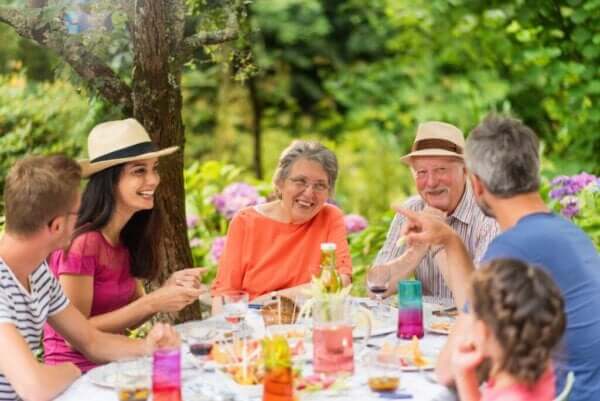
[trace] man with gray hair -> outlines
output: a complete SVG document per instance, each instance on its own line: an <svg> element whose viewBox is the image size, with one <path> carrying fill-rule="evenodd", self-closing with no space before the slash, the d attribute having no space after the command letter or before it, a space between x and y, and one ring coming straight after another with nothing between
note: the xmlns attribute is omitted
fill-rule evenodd
<svg viewBox="0 0 600 401"><path fill-rule="evenodd" d="M449 123L430 121L419 125L411 152L399 159L410 166L419 195L409 198L404 204L405 208L415 211L426 211L445 219L465 243L470 256L474 261L479 261L488 244L499 232L496 222L492 219L485 216L477 206L471 188L467 180L463 156L465 142L462 131ZM434 303L451 305L454 297L442 277L447 265L444 260L444 252L439 252L439 248L424 246L418 246L406 248L400 239L400 230L405 221L405 217L398 213L392 222L384 245L379 252L374 265L388 265L393 275L386 296L396 292L396 283L414 273L422 283L424 295Z"/></svg>
<svg viewBox="0 0 600 401"><path fill-rule="evenodd" d="M600 400L600 306L600 257L589 237L579 228L568 220L551 212L539 194L539 169L538 140L533 131L518 120L506 117L490 116L474 129L467 141L466 160L475 196L482 210L497 220L502 230L501 234L491 242L483 258L483 262L504 258L518 259L540 267L550 274L560 289L565 301L567 325L561 348L554 359L557 377L557 389L562 389L568 372L574 372L576 383L569 397L569 401ZM458 302L466 305L469 279L474 267L461 240L449 226L429 216L406 210L399 210L409 221L403 228L408 244L423 244L443 246L451 269L448 279ZM466 349L476 350L477 346L469 337L468 305L457 321L455 328L438 360L437 378L444 383L466 380L463 372L449 368L450 355ZM535 352L530 350L522 350L518 352ZM527 324L525 315L522 324Z"/></svg>

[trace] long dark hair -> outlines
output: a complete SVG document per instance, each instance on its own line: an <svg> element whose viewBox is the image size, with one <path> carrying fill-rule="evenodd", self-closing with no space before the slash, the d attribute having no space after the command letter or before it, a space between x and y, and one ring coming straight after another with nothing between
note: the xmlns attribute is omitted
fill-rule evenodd
<svg viewBox="0 0 600 401"><path fill-rule="evenodd" d="M120 240L130 253L130 273L137 278L151 280L155 278L159 270L159 257L156 245L161 231L163 218L162 209L156 204L152 210L142 210L135 213L124 226L120 234ZM125 164L120 164L101 171L91 176L83 194L73 239L84 233L92 231L99 231L107 225L115 210L116 203L115 198L115 191Z"/></svg>

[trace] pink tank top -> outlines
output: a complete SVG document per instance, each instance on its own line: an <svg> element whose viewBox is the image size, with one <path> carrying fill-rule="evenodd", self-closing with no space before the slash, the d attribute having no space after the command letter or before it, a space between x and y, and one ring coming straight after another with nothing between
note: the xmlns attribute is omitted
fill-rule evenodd
<svg viewBox="0 0 600 401"><path fill-rule="evenodd" d="M130 257L128 249L122 245L113 246L107 242L100 232L93 231L82 234L74 240L68 254L61 250L53 252L49 258L49 265L53 274L58 277L63 274L93 276L93 297L90 316L95 316L116 310L128 304L133 300L136 290L136 281L130 272ZM50 325L46 324L44 328L44 354L45 362L52 365L67 362L74 362L84 373L96 365L70 346Z"/></svg>

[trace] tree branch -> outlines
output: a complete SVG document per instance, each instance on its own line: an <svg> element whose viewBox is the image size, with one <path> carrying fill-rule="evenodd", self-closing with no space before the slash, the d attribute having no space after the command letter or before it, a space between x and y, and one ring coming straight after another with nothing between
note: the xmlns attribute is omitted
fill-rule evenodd
<svg viewBox="0 0 600 401"><path fill-rule="evenodd" d="M184 62L191 60L194 51L203 46L222 43L237 39L239 32L239 26L236 11L231 11L228 16L226 27L225 29L209 32L199 32L193 35L189 36L183 40L182 47L178 58Z"/></svg>
<svg viewBox="0 0 600 401"><path fill-rule="evenodd" d="M128 85L121 80L108 65L86 48L79 39L67 33L62 20L57 18L47 22L40 19L41 11L26 13L13 8L0 7L0 20L13 28L20 36L34 41L42 46L54 51L76 71L79 76L111 103L124 107L126 113L130 114L133 108L131 96L131 90Z"/></svg>

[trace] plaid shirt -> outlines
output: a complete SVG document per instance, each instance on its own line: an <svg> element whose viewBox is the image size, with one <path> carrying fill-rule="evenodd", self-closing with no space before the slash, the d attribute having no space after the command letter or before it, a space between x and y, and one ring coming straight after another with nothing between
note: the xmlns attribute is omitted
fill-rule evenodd
<svg viewBox="0 0 600 401"><path fill-rule="evenodd" d="M447 223L456 231L463 241L470 255L477 266L492 239L500 232L498 225L494 219L486 217L476 203L470 184L467 183L462 198L453 213L447 217ZM430 249L416 268L416 277L422 282L424 295L428 301L440 304L453 304L452 292L446 285L442 276L437 267L434 259L435 253ZM390 226L385 243L375 259L374 264L382 264L394 259L402 254L405 246L396 246L402 226L406 220L404 216L397 214ZM426 205L421 196L415 196L410 198L404 203L404 207L413 211L422 211Z"/></svg>

